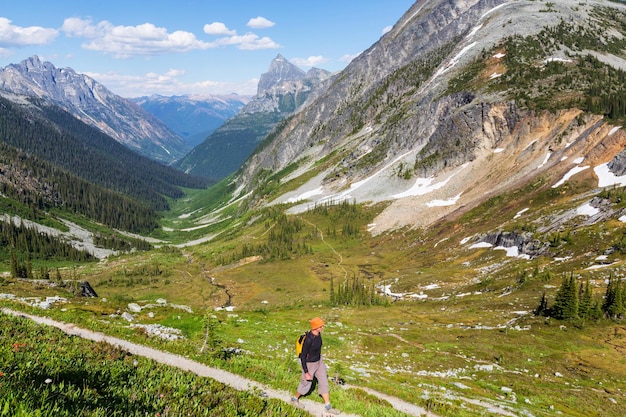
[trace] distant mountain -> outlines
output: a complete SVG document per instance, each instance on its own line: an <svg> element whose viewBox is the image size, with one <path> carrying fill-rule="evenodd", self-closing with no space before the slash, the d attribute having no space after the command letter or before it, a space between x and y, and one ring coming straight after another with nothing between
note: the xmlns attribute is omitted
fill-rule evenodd
<svg viewBox="0 0 626 417"><path fill-rule="evenodd" d="M215 180L221 179L235 172L277 124L298 110L304 104L315 87L330 76L329 71L313 68L306 73L279 54L271 63L268 72L261 75L256 96L240 110L238 114L230 119L187 155L174 165L185 172Z"/></svg>
<svg viewBox="0 0 626 417"><path fill-rule="evenodd" d="M133 98L129 99L160 120L170 129L184 139L187 144L194 147L202 142L228 119L237 114L242 107L248 102L251 98L232 94L230 95L200 95L166 96L156 95Z"/></svg>
<svg viewBox="0 0 626 417"><path fill-rule="evenodd" d="M36 55L17 64L12 64L0 69L0 89L18 94L43 98L61 107L80 120L98 129L129 148L158 161L168 164L182 157L192 148L179 136L166 127L164 123L134 103L116 95L90 77L77 73L71 68L56 68L51 62L43 62Z"/></svg>
<svg viewBox="0 0 626 417"><path fill-rule="evenodd" d="M136 232L150 230L156 226L157 211L169 210L168 198L179 198L185 195L181 187L202 188L206 186L206 180L193 177L134 152L98 130L75 118L71 114L43 99L2 92L0 98L0 195L17 201L28 206L34 211L56 208L83 215L91 219L114 228Z"/></svg>

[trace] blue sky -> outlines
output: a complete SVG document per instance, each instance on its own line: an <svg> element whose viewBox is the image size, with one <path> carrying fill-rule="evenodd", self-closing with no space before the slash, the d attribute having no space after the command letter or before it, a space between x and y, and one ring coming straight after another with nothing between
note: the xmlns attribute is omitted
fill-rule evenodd
<svg viewBox="0 0 626 417"><path fill-rule="evenodd" d="M154 94L169 95L196 94L255 94L259 76L268 70L271 60L279 54L306 71L312 67L335 71L343 69L352 58L376 42L413 4L415 0L318 0L314 1L252 0L106 0L102 1L86 0L3 0L0 9L0 67L19 62L35 54L61 68L68 67L88 75L122 97L133 97Z"/></svg>

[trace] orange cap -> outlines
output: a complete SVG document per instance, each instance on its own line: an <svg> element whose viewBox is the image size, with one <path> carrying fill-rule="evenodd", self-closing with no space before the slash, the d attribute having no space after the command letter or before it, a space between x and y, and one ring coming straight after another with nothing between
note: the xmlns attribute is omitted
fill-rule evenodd
<svg viewBox="0 0 626 417"><path fill-rule="evenodd" d="M316 317L310 320L311 328L312 329L316 329L321 327L324 325L324 321L320 318L318 317Z"/></svg>

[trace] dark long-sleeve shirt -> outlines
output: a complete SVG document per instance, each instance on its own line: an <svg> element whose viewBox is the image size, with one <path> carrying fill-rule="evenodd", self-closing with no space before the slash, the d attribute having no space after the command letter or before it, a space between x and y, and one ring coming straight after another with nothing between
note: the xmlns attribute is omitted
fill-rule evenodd
<svg viewBox="0 0 626 417"><path fill-rule="evenodd" d="M322 339L321 333L316 336L311 332L309 332L306 337L303 344L302 348L302 352L300 358L303 370L306 374L308 371L307 362L316 362L321 359Z"/></svg>

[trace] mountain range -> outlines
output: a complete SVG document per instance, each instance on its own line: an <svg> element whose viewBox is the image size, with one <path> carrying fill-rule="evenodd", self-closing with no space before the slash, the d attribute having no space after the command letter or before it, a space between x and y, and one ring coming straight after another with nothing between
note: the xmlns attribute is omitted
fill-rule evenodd
<svg viewBox="0 0 626 417"><path fill-rule="evenodd" d="M244 105L242 100L215 99L224 110L222 118L239 111L182 158L188 145L138 105L114 95L94 81L67 68L59 69L34 57L0 71L0 88L15 94L45 99L131 148L173 164L177 169L216 182L234 173L235 197L248 196L250 205L288 203L290 213L300 213L317 204L348 200L366 204L384 202L386 207L373 222L368 232L378 234L398 229L428 227L451 216L457 217L495 197L535 182L556 187L578 171L594 175L602 184L601 171L618 185L623 172L625 134L619 127L625 112L620 96L624 85L619 81L626 62L620 50L622 29L610 16L614 7L621 12L620 4L593 1L584 7L570 1L546 4L531 2L508 3L492 0L471 0L460 2L417 2L389 32L337 74L314 68L306 73L278 54L260 79L257 95ZM157 108L187 108L192 98L149 98L134 99L157 114L172 113ZM267 200L268 177L285 184L298 183ZM169 124L190 125L188 116ZM596 41L595 27L603 27L601 41ZM510 20L512 14L523 18ZM267 173L285 173L269 177Z"/></svg>
<svg viewBox="0 0 626 417"><path fill-rule="evenodd" d="M547 186L556 184L574 168L601 169L624 150L625 135L619 127L624 116L622 106L613 105L614 97L622 92L623 83L613 81L626 66L620 38L621 26L608 18L613 7L622 10L618 5L590 1L585 7L570 1L552 3L475 0L458 2L417 2L396 24L394 28L311 95L316 98L274 132L271 142L249 159L237 181L242 193L263 189L264 171L277 172L289 167L291 174L280 181L286 182L304 174L310 179L296 189L287 191L273 202L296 203L290 212L298 212L323 201L388 202L388 207L376 218L370 232L379 233L405 227L426 227L448 216L457 216L493 197L539 180ZM611 82L601 81L592 71L605 70ZM593 30L602 27L600 42ZM621 170L611 172L619 177Z"/></svg>
<svg viewBox="0 0 626 417"><path fill-rule="evenodd" d="M0 69L0 89L16 94L21 95L43 98L60 107L85 123L91 125L134 151L166 164L171 163L185 155L192 147L170 129L160 120L131 101L116 95L87 75L76 73L72 68L57 68L52 63L42 60L37 56L33 56L17 64L12 64Z"/></svg>
<svg viewBox="0 0 626 417"><path fill-rule="evenodd" d="M316 87L330 76L329 72L321 69L313 68L305 72L279 54L272 61L267 72L261 75L256 95L233 117L228 120L187 155L173 165L185 172L217 181L237 171L245 161L279 122L283 121L305 104L310 94Z"/></svg>
<svg viewBox="0 0 626 417"><path fill-rule="evenodd" d="M334 372L333 388L346 382L344 389L332 391L351 412L369 413L388 404L367 391L373 389L396 395L439 416L483 416L622 415L625 402L624 270L626 207L626 4L610 1L425 0L416 2L380 39L336 74L317 69L304 72L278 54L260 80L257 94L195 148L167 166L136 153L88 123L91 119L62 100L53 103L42 91L58 92L59 82L37 74L45 89L19 77L42 67L70 83L70 73L35 60L6 69L30 87L19 93L4 91L0 103L0 206L7 214L61 230L65 222L80 223L90 236L131 236L156 243L160 248L142 248L129 238L122 255L82 269L95 291L108 299L97 303L76 301L76 315L85 312L89 325L128 330L128 322L118 314L136 301L168 309L150 316L133 304L136 319L184 327L190 340L178 345L184 353L253 375L273 388L296 384L300 366L287 345L315 314L328 320L324 348ZM44 266L61 260L29 246L27 239L3 239L0 256L7 266L33 260ZM227 346L209 358L203 349L224 334ZM118 107L107 107L111 116L141 107L124 99ZM11 270L29 276L21 264ZM89 80L72 75L80 87ZM108 313L106 322L92 318ZM146 341L144 331L132 335ZM84 259L69 258L82 267Z"/></svg>
<svg viewBox="0 0 626 417"><path fill-rule="evenodd" d="M161 121L171 130L184 139L187 144L193 148L205 140L210 134L227 120L236 115L250 99L249 97L239 96L235 94L218 96L212 95L196 95L170 96L155 95L144 97L130 98L130 100L138 105Z"/></svg>

